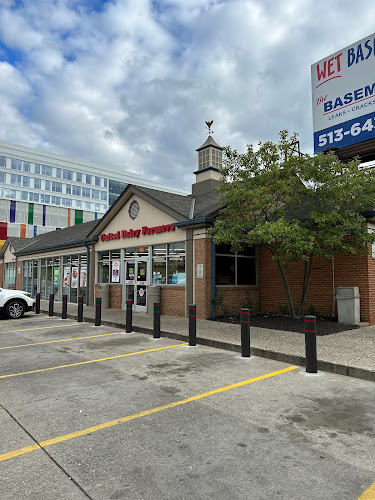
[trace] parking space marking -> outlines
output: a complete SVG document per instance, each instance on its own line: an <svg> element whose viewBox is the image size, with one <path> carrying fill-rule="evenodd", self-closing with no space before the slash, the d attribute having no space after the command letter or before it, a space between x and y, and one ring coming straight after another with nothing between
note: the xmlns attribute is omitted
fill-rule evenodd
<svg viewBox="0 0 375 500"><path fill-rule="evenodd" d="M61 325L51 326L42 327L23 329L11 331L3 332L1 333L14 333L30 331L39 330L49 329L58 328L62 328L72 326L79 326L85 324L87 324L87 322L83 322L79 323L77 321L77 323Z"/></svg>
<svg viewBox="0 0 375 500"><path fill-rule="evenodd" d="M358 498L357 500L374 500L375 498L375 481L371 486L364 491Z"/></svg>
<svg viewBox="0 0 375 500"><path fill-rule="evenodd" d="M158 412L199 400L203 398L217 394L263 380L298 369L298 366L291 366L286 368L243 381L222 387L181 400L130 415L81 430L56 437L48 440L42 441L33 445L0 455L0 462L22 455L35 450L82 436L124 423L153 414Z"/></svg>
<svg viewBox="0 0 375 500"><path fill-rule="evenodd" d="M130 353L92 360L57 366L34 370L13 374L1 375L0 378L1 379L19 376L37 373L75 366L76 366L99 362L121 358L125 357L130 356L163 350L178 347L187 345L189 343L181 343L181 344L151 349Z"/></svg>
<svg viewBox="0 0 375 500"><path fill-rule="evenodd" d="M0 350L16 348L40 345L54 343L71 341L78 340L100 337L118 335L122 333L123 332L113 332L115 333L111 333L80 337L72 338L40 342L32 343L20 345L8 346L0 347Z"/></svg>

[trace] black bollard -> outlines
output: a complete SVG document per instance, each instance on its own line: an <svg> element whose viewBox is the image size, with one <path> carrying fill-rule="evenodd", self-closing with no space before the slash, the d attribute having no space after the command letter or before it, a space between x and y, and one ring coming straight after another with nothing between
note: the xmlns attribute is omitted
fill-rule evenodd
<svg viewBox="0 0 375 500"><path fill-rule="evenodd" d="M83 296L79 296L78 299L78 322L83 322Z"/></svg>
<svg viewBox="0 0 375 500"><path fill-rule="evenodd" d="M63 295L62 300L62 319L67 319L67 295Z"/></svg>
<svg viewBox="0 0 375 500"><path fill-rule="evenodd" d="M196 305L189 305L189 346L196 346Z"/></svg>
<svg viewBox="0 0 375 500"><path fill-rule="evenodd" d="M250 357L250 313L249 309L243 308L241 310L241 318L240 316L241 324L241 353L242 357Z"/></svg>
<svg viewBox="0 0 375 500"><path fill-rule="evenodd" d="M160 303L154 303L154 310L153 329L153 337L156 338L160 338Z"/></svg>
<svg viewBox="0 0 375 500"><path fill-rule="evenodd" d="M133 302L131 301L126 301L126 333L131 333L132 331L132 306Z"/></svg>
<svg viewBox="0 0 375 500"><path fill-rule="evenodd" d="M36 314L40 314L40 293L38 293L37 292L36 297L35 312Z"/></svg>
<svg viewBox="0 0 375 500"><path fill-rule="evenodd" d="M49 315L51 318L54 314L54 294L50 294L49 297Z"/></svg>
<svg viewBox="0 0 375 500"><path fill-rule="evenodd" d="M316 316L304 316L305 328L305 338L306 360L306 373L317 373L317 358L316 335Z"/></svg>
<svg viewBox="0 0 375 500"><path fill-rule="evenodd" d="M101 305L102 301L101 297L96 297L96 301L95 318L95 326L101 326Z"/></svg>

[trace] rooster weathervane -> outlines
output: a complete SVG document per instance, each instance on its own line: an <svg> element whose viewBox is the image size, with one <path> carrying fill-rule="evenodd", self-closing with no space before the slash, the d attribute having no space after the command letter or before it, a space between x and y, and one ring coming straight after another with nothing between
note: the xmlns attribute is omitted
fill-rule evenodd
<svg viewBox="0 0 375 500"><path fill-rule="evenodd" d="M214 134L213 133L213 131L211 129L212 123L213 125L213 120L209 121L205 121L206 124L208 129L208 135Z"/></svg>

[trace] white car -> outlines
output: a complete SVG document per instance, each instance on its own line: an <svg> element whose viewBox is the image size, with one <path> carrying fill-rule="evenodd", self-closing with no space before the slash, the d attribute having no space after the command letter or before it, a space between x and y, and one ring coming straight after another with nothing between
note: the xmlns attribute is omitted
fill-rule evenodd
<svg viewBox="0 0 375 500"><path fill-rule="evenodd" d="M30 293L19 290L12 290L0 288L0 315L3 315L10 319L17 319L22 317L25 312L35 310L35 299L31 297Z"/></svg>

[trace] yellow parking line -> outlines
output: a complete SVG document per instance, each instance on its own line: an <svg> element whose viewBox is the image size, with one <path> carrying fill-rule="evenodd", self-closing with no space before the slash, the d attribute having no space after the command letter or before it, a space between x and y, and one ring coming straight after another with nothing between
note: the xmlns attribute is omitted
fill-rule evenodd
<svg viewBox="0 0 375 500"><path fill-rule="evenodd" d="M37 373L69 367L76 366L98 362L115 359L121 358L134 355L141 354L158 351L181 346L187 345L187 343L182 343L180 344L157 348L120 355L92 360L75 363L65 365L61 365L47 368L29 371L12 374L4 375L0 376L0 379L8 378L13 377L30 374Z"/></svg>
<svg viewBox="0 0 375 500"><path fill-rule="evenodd" d="M121 334L121 332L113 332L115 333L102 334L89 336L73 338L64 339L49 341L42 342L32 343L27 344L10 346L0 347L0 350L16 348L23 347L39 345L46 344L54 343L71 341L78 340L87 339L106 336L110 336L117 335Z"/></svg>
<svg viewBox="0 0 375 500"><path fill-rule="evenodd" d="M0 461L4 461L47 446L72 439L123 423L156 413L167 409L172 408L223 392L269 378L297 369L299 367L293 366L273 372L250 379L216 389L203 393L178 401L130 415L94 426L37 443L33 445L0 455Z"/></svg>
<svg viewBox="0 0 375 500"><path fill-rule="evenodd" d="M358 498L357 500L374 500L375 498L375 481L371 486L364 491Z"/></svg>
<svg viewBox="0 0 375 500"><path fill-rule="evenodd" d="M51 329L58 328L62 328L72 326L79 326L85 324L87 324L87 322L79 322L81 323L75 322L77 323L52 326L41 327L24 329L16 330L12 331L2 332L3 333L14 333L30 331L38 330Z"/></svg>

